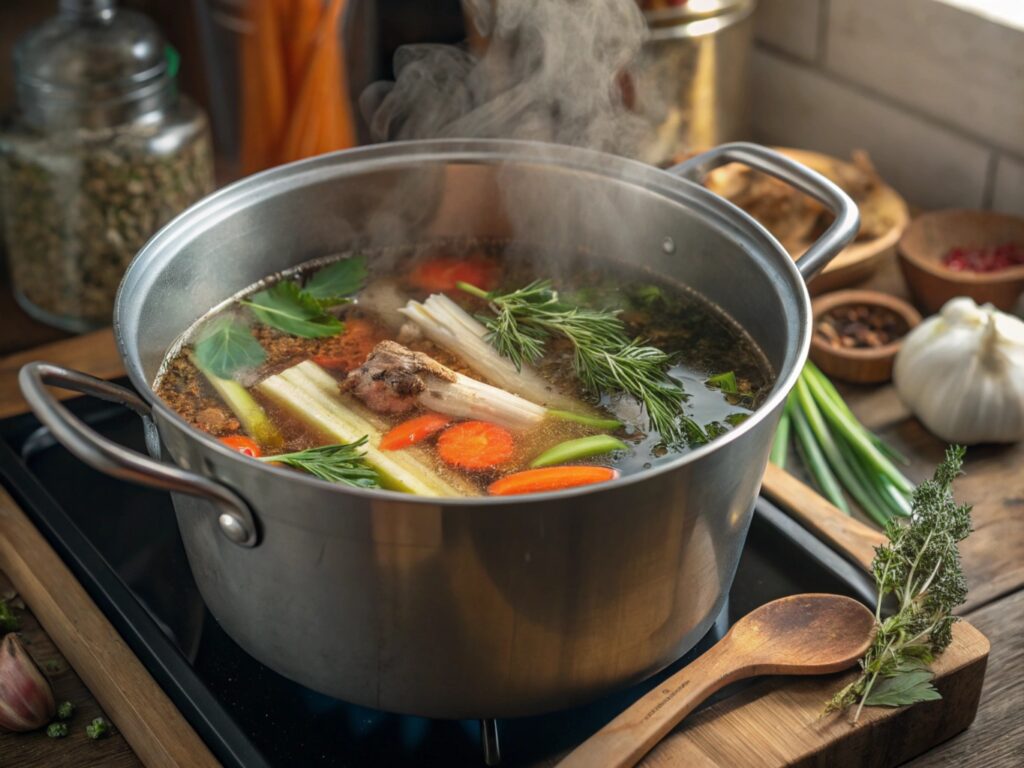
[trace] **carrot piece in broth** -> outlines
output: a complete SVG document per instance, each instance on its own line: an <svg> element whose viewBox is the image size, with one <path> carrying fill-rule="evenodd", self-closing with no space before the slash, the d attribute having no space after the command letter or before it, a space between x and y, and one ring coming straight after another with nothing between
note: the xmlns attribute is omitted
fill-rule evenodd
<svg viewBox="0 0 1024 768"><path fill-rule="evenodd" d="M495 424L481 421L466 421L450 427L440 435L437 444L438 452L442 460L451 465L468 470L487 470L496 468L509 461L513 455L515 442L511 432Z"/></svg>

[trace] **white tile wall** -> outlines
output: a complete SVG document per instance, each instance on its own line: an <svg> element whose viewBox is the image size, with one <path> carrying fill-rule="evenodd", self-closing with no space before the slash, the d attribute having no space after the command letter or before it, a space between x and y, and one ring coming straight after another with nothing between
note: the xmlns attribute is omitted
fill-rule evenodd
<svg viewBox="0 0 1024 768"><path fill-rule="evenodd" d="M752 93L754 137L770 143L805 147L845 156L858 147L868 150L885 178L915 204L925 207L991 207L1024 215L1024 0L760 0L755 26L758 48L754 56Z"/></svg>
<svg viewBox="0 0 1024 768"><path fill-rule="evenodd" d="M997 160L992 206L994 210L1017 215L1024 216L1024 162L1003 156Z"/></svg>
<svg viewBox="0 0 1024 768"><path fill-rule="evenodd" d="M868 151L882 176L913 203L925 207L980 207L983 203L990 153L988 148L817 72L771 52L762 50L754 52L752 92L755 138L766 143L789 145L847 157L852 149L862 148Z"/></svg>
<svg viewBox="0 0 1024 768"><path fill-rule="evenodd" d="M998 146L1024 155L1024 30L936 0L829 0L826 52L827 69Z"/></svg>
<svg viewBox="0 0 1024 768"><path fill-rule="evenodd" d="M814 61L819 55L819 33L821 5L819 0L759 0L755 18L755 35L758 40L776 48L808 61Z"/></svg>

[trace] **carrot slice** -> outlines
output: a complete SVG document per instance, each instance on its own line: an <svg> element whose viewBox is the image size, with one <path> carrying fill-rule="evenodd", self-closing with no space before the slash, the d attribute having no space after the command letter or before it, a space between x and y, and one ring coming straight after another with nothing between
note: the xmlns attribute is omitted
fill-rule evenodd
<svg viewBox="0 0 1024 768"><path fill-rule="evenodd" d="M577 466L573 465L526 470L509 475L494 482L488 487L488 492L493 495L514 495L559 490L607 481L616 478L619 472L611 468L596 466Z"/></svg>
<svg viewBox="0 0 1024 768"><path fill-rule="evenodd" d="M514 438L509 431L497 425L480 421L468 421L459 423L449 428L440 435L437 444L439 456L447 463L467 470L485 470L495 468L507 462L513 456Z"/></svg>
<svg viewBox="0 0 1024 768"><path fill-rule="evenodd" d="M486 290L493 288L497 277L497 265L489 259L478 257L457 257L440 256L418 263L411 272L410 279L415 286L430 292L454 291L458 282L465 282Z"/></svg>
<svg viewBox="0 0 1024 768"><path fill-rule="evenodd" d="M383 450L394 450L408 447L424 440L448 426L453 420L449 417L435 413L428 413L398 424L383 436L378 447Z"/></svg>
<svg viewBox="0 0 1024 768"><path fill-rule="evenodd" d="M262 451L258 443L250 438L242 435L233 435L220 438L219 440L228 447L244 455L256 458L262 456Z"/></svg>

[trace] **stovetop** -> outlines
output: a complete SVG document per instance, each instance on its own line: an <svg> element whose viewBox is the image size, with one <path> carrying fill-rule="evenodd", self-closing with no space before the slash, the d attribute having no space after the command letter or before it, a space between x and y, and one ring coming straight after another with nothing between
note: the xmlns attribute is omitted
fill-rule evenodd
<svg viewBox="0 0 1024 768"><path fill-rule="evenodd" d="M503 766L547 765L556 755L576 745L653 686L712 645L738 617L775 598L806 591L843 593L870 602L870 586L858 571L765 500L759 499L742 559L725 609L708 636L683 659L648 681L583 707L536 717L489 722L432 720L375 711L336 700L291 682L251 658L228 637L204 605L192 578L176 524L169 495L119 482L86 467L57 444L31 415L0 421L0 480L63 558L146 667L224 765L250 768L269 766L480 766L484 761L481 728L497 729ZM78 399L70 407L102 434L144 452L142 424L134 414L94 400ZM496 759L493 737L486 738L490 761ZM733 694L742 683L722 691L717 698Z"/></svg>

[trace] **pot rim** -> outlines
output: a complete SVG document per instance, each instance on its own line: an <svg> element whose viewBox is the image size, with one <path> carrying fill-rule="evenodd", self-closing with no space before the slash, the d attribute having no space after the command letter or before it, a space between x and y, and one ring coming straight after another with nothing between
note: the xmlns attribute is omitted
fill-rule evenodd
<svg viewBox="0 0 1024 768"><path fill-rule="evenodd" d="M545 502L615 491L694 463L752 432L783 404L809 354L812 332L810 295L795 262L773 235L745 211L697 183L654 166L599 151L535 141L487 139L431 139L387 143L342 150L282 165L240 179L198 201L161 228L141 249L127 269L117 292L113 320L114 337L129 381L154 411L183 433L226 460L238 463L239 470L255 469L317 489L328 488L340 495L426 506L498 506ZM223 445L216 438L191 426L157 396L124 338L130 318L129 298L136 291L155 260L172 261L177 251L175 241L180 233L224 213L242 197L276 195L314 179L335 176L333 169L342 164L355 174L363 168L381 169L391 165L407 165L419 157L424 161L441 163L478 161L482 163L521 162L561 167L597 174L659 194L706 215L716 216L719 227L728 227L774 254L772 258L797 288L791 296L799 322L795 350L791 339L769 396L751 416L728 433L663 464L602 483L570 489L515 496L429 497L382 489L366 489L340 485L288 469L257 462ZM245 487L234 488L245 497Z"/></svg>

